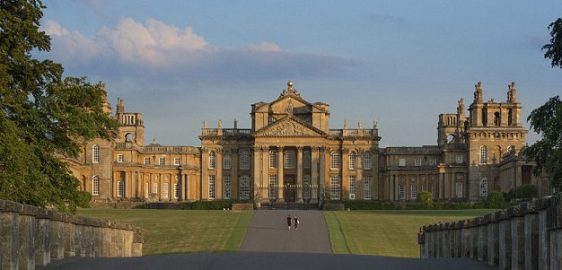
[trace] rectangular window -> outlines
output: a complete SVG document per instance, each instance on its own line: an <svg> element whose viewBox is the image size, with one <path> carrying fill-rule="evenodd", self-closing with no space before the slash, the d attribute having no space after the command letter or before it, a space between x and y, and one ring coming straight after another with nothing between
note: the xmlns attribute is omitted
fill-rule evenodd
<svg viewBox="0 0 562 270"><path fill-rule="evenodd" d="M118 197L123 198L124 198L125 194L125 181L121 180L118 183Z"/></svg>
<svg viewBox="0 0 562 270"><path fill-rule="evenodd" d="M402 158L400 158L399 161L399 167L405 167L406 165L406 160Z"/></svg>
<svg viewBox="0 0 562 270"><path fill-rule="evenodd" d="M250 185L249 176L245 175L240 177L240 181L239 196L241 200L249 200L250 198Z"/></svg>
<svg viewBox="0 0 562 270"><path fill-rule="evenodd" d="M371 157L370 153L365 153L363 159L363 168L366 170L370 170L372 168L372 164Z"/></svg>
<svg viewBox="0 0 562 270"><path fill-rule="evenodd" d="M417 185L415 184L411 184L411 199L414 200L417 198Z"/></svg>
<svg viewBox="0 0 562 270"><path fill-rule="evenodd" d="M149 157L145 157L144 160L144 164L146 165L150 165L150 158Z"/></svg>
<svg viewBox="0 0 562 270"><path fill-rule="evenodd" d="M230 170L232 165L231 162L231 157L230 153L223 153L223 168L229 170Z"/></svg>
<svg viewBox="0 0 562 270"><path fill-rule="evenodd" d="M405 189L404 184L399 184L399 199L401 200L405 200Z"/></svg>
<svg viewBox="0 0 562 270"><path fill-rule="evenodd" d="M371 177L369 176L364 176L363 189L363 196L364 200L371 200L371 194L370 189Z"/></svg>
<svg viewBox="0 0 562 270"><path fill-rule="evenodd" d="M144 192L145 198L148 198L150 193L149 190L149 183L147 182L145 182L145 186L144 188L145 188Z"/></svg>
<svg viewBox="0 0 562 270"><path fill-rule="evenodd" d="M277 197L277 179L276 175L269 175L269 198L272 199L276 199Z"/></svg>
<svg viewBox="0 0 562 270"><path fill-rule="evenodd" d="M355 170L356 166L356 154L354 153L350 153L349 158L349 162L348 166L350 170Z"/></svg>
<svg viewBox="0 0 562 270"><path fill-rule="evenodd" d="M332 176L331 175L330 184L330 199L333 200L340 200L341 198L340 196L341 192L341 188L340 177L336 175Z"/></svg>
<svg viewBox="0 0 562 270"><path fill-rule="evenodd" d="M312 194L311 193L311 184L310 175L304 175L303 178L303 195L304 199L310 199Z"/></svg>
<svg viewBox="0 0 562 270"><path fill-rule="evenodd" d="M165 164L165 157L160 157L159 161L159 165L162 166L166 165Z"/></svg>
<svg viewBox="0 0 562 270"><path fill-rule="evenodd" d="M269 168L276 168L277 166L277 152L273 150L270 150L269 153Z"/></svg>
<svg viewBox="0 0 562 270"><path fill-rule="evenodd" d="M336 170L340 168L341 166L341 157L339 153L337 152L332 152L330 156L330 167L332 170Z"/></svg>
<svg viewBox="0 0 562 270"><path fill-rule="evenodd" d="M249 170L250 168L250 152L246 150L244 150L240 152L239 161L239 166L241 170Z"/></svg>
<svg viewBox="0 0 562 270"><path fill-rule="evenodd" d="M284 168L291 169L295 168L296 166L296 154L294 150L286 150L284 153Z"/></svg>
<svg viewBox="0 0 562 270"><path fill-rule="evenodd" d="M464 157L461 155L456 155L456 164L463 164L464 162Z"/></svg>
<svg viewBox="0 0 562 270"><path fill-rule="evenodd" d="M162 184L161 191L161 198L164 199L168 199L169 197L169 184L167 183L162 183L161 186Z"/></svg>
<svg viewBox="0 0 562 270"><path fill-rule="evenodd" d="M421 166L422 164L422 159L420 158L416 158L415 161L415 166Z"/></svg>
<svg viewBox="0 0 562 270"><path fill-rule="evenodd" d="M457 198L462 198L463 196L463 183L461 182L456 182L455 187L455 193Z"/></svg>
<svg viewBox="0 0 562 270"><path fill-rule="evenodd" d="M174 165L177 166L181 165L181 158L174 158Z"/></svg>
<svg viewBox="0 0 562 270"><path fill-rule="evenodd" d="M349 176L349 198L350 200L354 200L355 199L356 187L356 177L354 176Z"/></svg>
<svg viewBox="0 0 562 270"><path fill-rule="evenodd" d="M208 182L209 193L208 195L209 199L215 199L216 191L216 179L215 175L209 175L209 184Z"/></svg>
<svg viewBox="0 0 562 270"><path fill-rule="evenodd" d="M304 150L303 153L303 166L306 170L307 169L311 168L311 152L308 150Z"/></svg>
<svg viewBox="0 0 562 270"><path fill-rule="evenodd" d="M177 199L181 198L182 192L181 176L180 175L176 175L176 183L174 185L174 198Z"/></svg>
<svg viewBox="0 0 562 270"><path fill-rule="evenodd" d="M154 182L153 184L152 182L151 189L151 194L157 194L158 192L158 183Z"/></svg>
<svg viewBox="0 0 562 270"><path fill-rule="evenodd" d="M224 199L231 199L231 176L229 175L224 175L223 178L224 191L223 192Z"/></svg>
<svg viewBox="0 0 562 270"><path fill-rule="evenodd" d="M123 163L124 161L124 155L122 154L118 154L117 158L117 162L119 163Z"/></svg>

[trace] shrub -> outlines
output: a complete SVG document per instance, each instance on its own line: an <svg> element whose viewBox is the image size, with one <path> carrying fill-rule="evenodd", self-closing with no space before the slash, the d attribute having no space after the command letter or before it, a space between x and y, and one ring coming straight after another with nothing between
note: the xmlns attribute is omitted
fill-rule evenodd
<svg viewBox="0 0 562 270"><path fill-rule="evenodd" d="M423 209L430 209L434 206L433 205L432 193L428 191L424 191L419 193L416 200L420 205L422 208Z"/></svg>
<svg viewBox="0 0 562 270"><path fill-rule="evenodd" d="M91 194L88 192L84 191L80 191L77 195L77 199L76 201L77 205L76 205L77 207L86 208L90 208L90 202L92 198Z"/></svg>
<svg viewBox="0 0 562 270"><path fill-rule="evenodd" d="M485 204L487 208L494 209L506 208L508 205L506 201L503 193L499 192L490 192L488 196L485 201Z"/></svg>
<svg viewBox="0 0 562 270"><path fill-rule="evenodd" d="M511 189L508 193L507 198L510 202L511 200L524 199L529 200L533 198L537 197L538 191L536 186L531 184L525 184L527 185L522 185L516 188Z"/></svg>

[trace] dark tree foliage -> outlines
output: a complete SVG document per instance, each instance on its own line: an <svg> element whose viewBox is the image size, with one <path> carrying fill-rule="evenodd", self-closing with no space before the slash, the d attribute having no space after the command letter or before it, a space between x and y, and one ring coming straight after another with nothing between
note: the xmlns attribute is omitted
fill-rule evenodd
<svg viewBox="0 0 562 270"><path fill-rule="evenodd" d="M527 120L530 122L532 130L541 135L543 137L532 145L525 148L524 153L529 158L533 160L537 163L534 172L537 175L544 171L551 177L553 187L561 188L562 179L562 102L558 96L551 98L543 105L532 111Z"/></svg>
<svg viewBox="0 0 562 270"><path fill-rule="evenodd" d="M83 78L63 78L63 66L50 60L39 60L32 57L31 51L50 51L50 38L39 29L43 6L40 0L19 1L15 0L0 0L0 198L40 206L53 206L64 211L74 211L77 204L83 199L77 189L78 180L70 174L67 164L60 157L77 157L83 142L97 137L110 139L117 126L117 122L102 110L106 95L100 85L92 85Z"/></svg>
<svg viewBox="0 0 562 270"><path fill-rule="evenodd" d="M562 18L558 18L556 21L552 22L549 26L551 38L550 43L543 46L543 50L546 50L544 57L552 60L551 65L553 67L557 66L562 68Z"/></svg>

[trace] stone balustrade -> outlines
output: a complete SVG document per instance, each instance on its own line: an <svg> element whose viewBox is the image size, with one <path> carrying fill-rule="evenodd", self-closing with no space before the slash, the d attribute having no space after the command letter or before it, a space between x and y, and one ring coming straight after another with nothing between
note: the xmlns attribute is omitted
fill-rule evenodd
<svg viewBox="0 0 562 270"><path fill-rule="evenodd" d="M560 201L560 195L531 201L494 213L472 219L428 225L421 227L418 236L418 242L420 246L420 257L425 258L434 258L438 257L451 258L468 258L478 260L503 269L562 269L562 207Z"/></svg>
<svg viewBox="0 0 562 270"><path fill-rule="evenodd" d="M72 256L93 257L126 257L142 255L143 239L140 229L127 224L121 224L106 220L70 215L55 211L3 200L0 200L0 270L15 269L33 269L37 266L45 266L53 260L57 260Z"/></svg>

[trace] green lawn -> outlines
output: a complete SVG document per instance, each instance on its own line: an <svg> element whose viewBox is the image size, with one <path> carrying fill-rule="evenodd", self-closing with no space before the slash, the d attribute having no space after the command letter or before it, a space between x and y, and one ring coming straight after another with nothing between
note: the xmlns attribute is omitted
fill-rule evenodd
<svg viewBox="0 0 562 270"><path fill-rule="evenodd" d="M440 221L445 221L465 219L493 212L495 210L417 210L387 211L382 210L378 211L328 211L323 213L329 228L333 253L367 254L372 255L406 257L419 257L419 247L417 243L417 234L421 225L436 223Z"/></svg>
<svg viewBox="0 0 562 270"><path fill-rule="evenodd" d="M162 253L193 252L215 252L238 251L252 215L252 211L241 211L171 210L120 209L79 209L79 215L101 218L112 219L121 222L132 224L143 229L144 238L143 255Z"/></svg>

